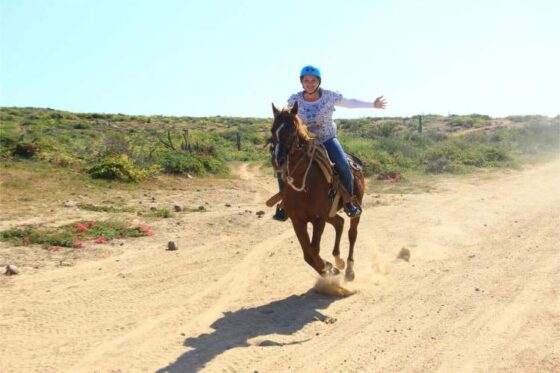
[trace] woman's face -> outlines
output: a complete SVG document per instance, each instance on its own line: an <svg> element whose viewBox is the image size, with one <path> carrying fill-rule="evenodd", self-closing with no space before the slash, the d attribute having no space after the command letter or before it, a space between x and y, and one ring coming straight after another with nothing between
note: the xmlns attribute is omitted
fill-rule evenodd
<svg viewBox="0 0 560 373"><path fill-rule="evenodd" d="M302 80L303 89L308 93L312 93L316 91L318 89L319 85L319 80L316 76L310 75L305 75Z"/></svg>

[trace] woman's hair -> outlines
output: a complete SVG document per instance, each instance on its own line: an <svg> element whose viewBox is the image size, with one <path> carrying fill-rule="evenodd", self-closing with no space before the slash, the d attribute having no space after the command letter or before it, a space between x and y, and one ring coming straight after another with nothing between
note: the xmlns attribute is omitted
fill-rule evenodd
<svg viewBox="0 0 560 373"><path fill-rule="evenodd" d="M296 127L297 132L300 137L307 141L312 140L310 139L316 138L314 134L310 132L306 125L303 123L298 115L294 115L294 124Z"/></svg>

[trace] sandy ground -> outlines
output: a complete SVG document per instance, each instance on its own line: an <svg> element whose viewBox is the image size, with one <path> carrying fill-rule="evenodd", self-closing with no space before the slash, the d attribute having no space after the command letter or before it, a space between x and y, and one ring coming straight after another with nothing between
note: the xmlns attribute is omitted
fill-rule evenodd
<svg viewBox="0 0 560 373"><path fill-rule="evenodd" d="M356 281L343 285L357 293L345 298L322 295L313 290L317 277L305 263L289 222L279 223L271 220L272 211L263 204L276 188L273 179L247 163L237 166L238 180L189 181L172 193L156 191L119 195L135 205L145 199L162 206L177 203L206 205L208 212L181 214L153 223L155 236L115 242L110 245L89 245L79 254L45 254L46 250L0 246L0 261L16 260L22 270L18 276L0 276L0 372L331 372L560 372L560 160L525 169L440 179L432 192L407 194L372 193L367 196L356 249ZM102 216L75 208L62 208L24 221L57 223ZM323 241L322 255L329 259L334 232L327 226ZM411 251L410 262L396 258L403 246ZM179 251L166 251L169 240L176 241ZM2 229L17 223L4 219ZM256 214L260 209L266 212L261 219ZM343 256L348 247L344 236Z"/></svg>

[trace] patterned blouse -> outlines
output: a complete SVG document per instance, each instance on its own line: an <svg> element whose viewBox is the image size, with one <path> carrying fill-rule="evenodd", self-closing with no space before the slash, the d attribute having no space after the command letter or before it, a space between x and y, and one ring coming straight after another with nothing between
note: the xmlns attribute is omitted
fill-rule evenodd
<svg viewBox="0 0 560 373"><path fill-rule="evenodd" d="M361 101L354 99L345 99L341 93L324 89L321 89L321 96L318 100L311 102L304 100L303 91L290 96L288 100L288 105L292 106L297 100L298 104L298 114L308 128L316 137L317 141L322 143L332 138L336 137L336 124L333 119L333 114L335 110L335 106L341 106L351 108L372 108L374 103Z"/></svg>

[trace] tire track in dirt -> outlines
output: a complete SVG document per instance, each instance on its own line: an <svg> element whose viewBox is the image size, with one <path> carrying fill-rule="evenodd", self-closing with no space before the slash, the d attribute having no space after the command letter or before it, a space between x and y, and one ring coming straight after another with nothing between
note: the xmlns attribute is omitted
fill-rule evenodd
<svg viewBox="0 0 560 373"><path fill-rule="evenodd" d="M361 221L356 252L356 295L343 299L318 295L310 291L316 276L304 262L290 224L270 221L271 209L264 208L264 201L275 192L275 179L260 174L260 168L242 164L240 173L246 179L229 181L204 189L204 197L212 204L211 212L183 215L153 225L157 236L127 241L117 254L97 261L83 261L70 268L58 268L10 278L10 286L0 288L6 295L0 306L0 334L10 336L9 343L0 345L0 371L183 371L301 371L310 372L337 371L498 371L519 372L558 371L560 328L558 293L560 262L557 246L560 200L556 189L560 181L560 161L521 171L503 171L493 176L476 175L440 181L440 192L405 195L379 207L369 203ZM334 234L329 226L325 231L322 254L329 259ZM394 259L403 245L412 250L410 263ZM168 239L179 242L178 252L164 251ZM264 219L243 211L265 209ZM344 234L342 249L345 256L348 242Z"/></svg>

